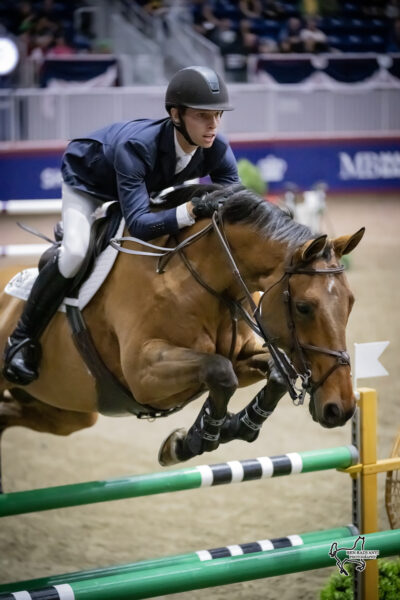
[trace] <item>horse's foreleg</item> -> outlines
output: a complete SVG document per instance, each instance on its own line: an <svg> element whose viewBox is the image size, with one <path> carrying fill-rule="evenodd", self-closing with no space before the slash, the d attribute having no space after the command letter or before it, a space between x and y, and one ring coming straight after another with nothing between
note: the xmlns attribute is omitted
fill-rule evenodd
<svg viewBox="0 0 400 600"><path fill-rule="evenodd" d="M251 442L256 440L262 426L275 409L279 401L287 390L279 375L269 358L268 365L269 373L268 382L245 408L237 414L228 414L220 432L220 439L221 443L225 443L235 439L239 439Z"/></svg>
<svg viewBox="0 0 400 600"><path fill-rule="evenodd" d="M227 404L239 384L231 362L223 356L176 347L155 340L145 348L142 354L143 361L140 382L141 397L147 394L154 398L147 403L162 408L183 404L203 391L209 389L209 395L192 427L188 431L181 429L174 431L163 444L159 453L159 461L164 466L175 464L216 448L219 444L219 433L227 413ZM155 399L162 390L163 398L159 395L155 404Z"/></svg>
<svg viewBox="0 0 400 600"><path fill-rule="evenodd" d="M180 461L187 460L206 451L214 451L220 444L220 433L226 419L228 402L236 389L238 382L230 361L220 355L214 355L207 360L203 366L202 378L211 393L203 405L195 422L177 448L177 456Z"/></svg>

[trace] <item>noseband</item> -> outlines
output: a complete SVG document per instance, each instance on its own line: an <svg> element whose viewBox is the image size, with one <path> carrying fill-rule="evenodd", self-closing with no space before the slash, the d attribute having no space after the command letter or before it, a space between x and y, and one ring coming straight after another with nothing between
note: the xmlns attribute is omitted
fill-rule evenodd
<svg viewBox="0 0 400 600"><path fill-rule="evenodd" d="M282 277L263 293L257 306L240 273L230 248L223 225L222 214L222 207L214 213L211 222L204 228L186 239L173 248L159 247L134 237L124 237L110 240L110 245L119 251L124 253L159 257L157 272L163 273L168 262L174 255L178 254L192 275L203 288L226 304L230 310L233 327L231 350L232 357L236 338L236 325L239 315L243 318L250 328L264 340L264 345L269 351L276 367L286 385L294 404L298 405L303 403L306 393L313 395L337 368L350 365L350 358L347 352L343 350L334 350L309 344L303 344L299 341L293 316L290 283L290 279L293 275L300 274L314 275L337 274L344 272L344 265L322 269L314 269L303 266L287 266ZM251 308L251 314L242 306L242 301L229 298L210 287L201 277L190 262L184 253L184 249L211 231L215 232L231 267L232 272ZM283 293L283 298L286 308L287 324L291 337L292 354L296 356L299 369L296 368L285 352L280 349L267 331L261 320L261 303L270 290L286 278L286 288ZM331 368L327 370L317 382L313 382L310 366L305 355L305 351L316 352L330 356L336 359ZM122 241L133 242L151 248L152 252L128 249L121 246ZM297 378L301 380L301 388L296 387Z"/></svg>

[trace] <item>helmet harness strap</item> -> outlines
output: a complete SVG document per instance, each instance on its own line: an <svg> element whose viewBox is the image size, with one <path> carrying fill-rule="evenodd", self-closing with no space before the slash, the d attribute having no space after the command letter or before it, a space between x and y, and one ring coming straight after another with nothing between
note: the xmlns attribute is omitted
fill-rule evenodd
<svg viewBox="0 0 400 600"><path fill-rule="evenodd" d="M193 146L197 146L197 145L191 138L187 130L186 125L183 118L183 114L182 107L179 106L175 108L177 108L179 117L179 122L176 122L173 118L172 120L173 124L177 131L179 131L183 136L188 143Z"/></svg>

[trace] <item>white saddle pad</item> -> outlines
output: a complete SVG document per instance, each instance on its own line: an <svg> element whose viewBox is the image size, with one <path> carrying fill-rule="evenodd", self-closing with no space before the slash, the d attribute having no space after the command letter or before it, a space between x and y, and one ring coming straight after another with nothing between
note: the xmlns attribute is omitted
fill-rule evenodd
<svg viewBox="0 0 400 600"><path fill-rule="evenodd" d="M110 246L108 246L98 257L96 261L95 266L89 278L84 282L79 291L79 296L77 299L73 298L65 298L58 310L65 312L66 308L66 304L78 306L82 310L90 301L106 279L112 268L119 252ZM30 268L17 273L9 282L6 286L4 292L10 295L26 301L29 295L34 282L38 274L38 268ZM122 219L115 237L122 236L126 222Z"/></svg>

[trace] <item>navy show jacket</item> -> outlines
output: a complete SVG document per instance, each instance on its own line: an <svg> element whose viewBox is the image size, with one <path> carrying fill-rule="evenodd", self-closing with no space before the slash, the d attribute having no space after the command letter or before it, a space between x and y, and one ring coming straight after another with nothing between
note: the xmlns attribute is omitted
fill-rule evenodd
<svg viewBox="0 0 400 600"><path fill-rule="evenodd" d="M124 218L131 235L146 240L166 234L174 234L178 232L178 227L175 208L151 213L149 195L153 192L158 192L173 185L181 184L186 180L209 175L214 183L225 185L239 182L236 162L230 146L223 136L217 135L212 146L206 149L198 147L189 164L180 172L175 175L176 157L174 141L174 126L169 118L158 120L141 119L127 122L114 123L85 137L72 140L67 147L62 160L62 174L64 182L72 187L95 196L105 201L119 200Z"/></svg>

